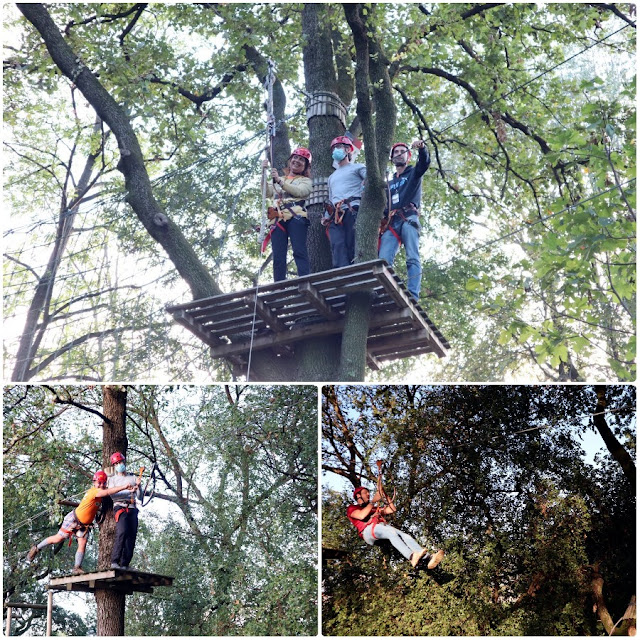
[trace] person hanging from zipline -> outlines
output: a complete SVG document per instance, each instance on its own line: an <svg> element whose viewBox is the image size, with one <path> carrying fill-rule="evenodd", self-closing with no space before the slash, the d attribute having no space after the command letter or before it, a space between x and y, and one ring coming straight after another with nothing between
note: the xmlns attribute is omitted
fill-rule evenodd
<svg viewBox="0 0 640 640"><path fill-rule="evenodd" d="M444 550L439 550L433 554L429 554L428 550L424 548L411 536L390 525L385 521L384 517L397 511L392 499L387 500L384 506L376 506L385 496L379 487L373 497L373 501L370 501L370 491L364 487L357 487L353 493L353 498L357 504L348 506L347 517L356 528L360 537L369 545L374 545L375 541L381 539L388 540L415 568L421 559L426 556L428 561L427 568L432 570L441 562L445 554Z"/></svg>
<svg viewBox="0 0 640 640"><path fill-rule="evenodd" d="M366 177L366 166L352 161L354 146L350 138L346 136L337 136L331 143L332 159L337 163L337 167L328 180L329 200L325 205L325 213L321 223L328 228L328 235L331 247L333 268L349 266L353 261L355 254L355 225Z"/></svg>
<svg viewBox="0 0 640 640"><path fill-rule="evenodd" d="M75 557L75 561L72 575L80 575L85 573L81 566L84 558L88 537L89 530L101 505L103 497L112 496L125 487L105 488L108 478L104 471L100 470L93 475L93 486L85 494L79 505L72 511L66 515L57 534L46 538L36 545L32 546L27 555L27 560L32 561L39 552L47 546L57 544L67 539L71 542L71 538L75 535L78 541L78 547ZM135 489L134 485L129 484L125 488L129 490Z"/></svg>
<svg viewBox="0 0 640 640"><path fill-rule="evenodd" d="M284 176L280 176L276 168L271 169L271 179L266 182L266 196L273 199L273 205L268 208L267 216L270 228L263 242L262 249L264 251L270 239L272 248L274 281L286 280L286 268L287 248L290 239L298 277L310 274L310 263L307 250L307 233L310 222L304 204L312 190L311 170L312 154L307 148L299 147L294 150L288 160L284 170ZM265 180L265 170L270 164L266 158L263 162L263 180Z"/></svg>
<svg viewBox="0 0 640 640"><path fill-rule="evenodd" d="M116 524L116 529L111 558L111 569L129 569L129 565L133 556L137 536L138 524L138 511L136 501L136 492L138 495L138 499L142 499L142 492L140 488L141 474L137 479L134 475L126 473L126 458L121 452L116 452L110 456L110 462L114 469L115 474L109 477L107 483L109 487L116 490L113 496L113 511Z"/></svg>

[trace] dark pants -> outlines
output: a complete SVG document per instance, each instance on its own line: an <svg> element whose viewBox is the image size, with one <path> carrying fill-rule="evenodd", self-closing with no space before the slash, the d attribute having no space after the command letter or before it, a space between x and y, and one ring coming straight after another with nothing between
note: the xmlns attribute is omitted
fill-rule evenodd
<svg viewBox="0 0 640 640"><path fill-rule="evenodd" d="M133 554L137 535L138 523L138 510L135 508L131 508L127 511L122 511L116 524L116 529L114 543L111 556L111 562L126 568L130 564Z"/></svg>
<svg viewBox="0 0 640 640"><path fill-rule="evenodd" d="M355 254L355 225L358 208L354 206L353 211L347 211L342 219L341 224L337 224L333 221L329 228L329 236L331 247L333 268L348 266L353 262Z"/></svg>
<svg viewBox="0 0 640 640"><path fill-rule="evenodd" d="M280 220L276 225L271 237L271 241L273 256L274 281L286 280L286 261L288 242L290 238L298 276L308 275L310 271L310 264L307 251L307 231L309 224L309 219L302 217L295 218L285 221Z"/></svg>

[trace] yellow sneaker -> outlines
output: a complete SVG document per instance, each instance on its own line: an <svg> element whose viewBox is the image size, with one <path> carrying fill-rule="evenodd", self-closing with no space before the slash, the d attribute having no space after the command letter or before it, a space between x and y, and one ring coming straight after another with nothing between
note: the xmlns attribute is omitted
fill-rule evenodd
<svg viewBox="0 0 640 640"><path fill-rule="evenodd" d="M444 550L441 549L431 556L428 563L427 568L432 569L436 567L442 560L444 558L445 554Z"/></svg>

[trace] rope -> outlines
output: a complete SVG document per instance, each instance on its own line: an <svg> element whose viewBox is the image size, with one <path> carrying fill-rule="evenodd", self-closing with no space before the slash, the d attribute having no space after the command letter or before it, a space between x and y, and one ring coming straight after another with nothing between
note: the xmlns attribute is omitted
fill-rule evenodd
<svg viewBox="0 0 640 640"><path fill-rule="evenodd" d="M266 130L267 144L270 166L273 167L273 140L276 134L278 123L274 120L273 107L273 87L275 80L275 64L272 59L268 59L268 71L265 80L265 86L268 95L267 104L267 125ZM254 306L251 327L251 333L247 366L246 380L249 381L250 376L257 310L257 304L259 289L259 281L261 266L258 266L255 282ZM267 222L267 190L268 172L265 166L262 175L262 200L261 221L259 237L260 248L265 238Z"/></svg>
<svg viewBox="0 0 640 640"><path fill-rule="evenodd" d="M2 537L7 537L14 533L27 524L31 523L32 521L45 514L53 511L55 508L54 506L50 506L43 510L13 526L8 529ZM69 499L77 498L84 495L87 492L85 491L66 497Z"/></svg>

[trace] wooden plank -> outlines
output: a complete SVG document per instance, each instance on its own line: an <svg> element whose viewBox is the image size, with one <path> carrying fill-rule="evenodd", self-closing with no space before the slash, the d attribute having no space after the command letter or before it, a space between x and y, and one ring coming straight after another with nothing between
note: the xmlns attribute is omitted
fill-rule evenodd
<svg viewBox="0 0 640 640"><path fill-rule="evenodd" d="M340 314L334 310L324 297L320 295L316 285L309 282L299 283L299 290L308 302L312 305L314 309L320 313L326 318L330 320L335 320L339 318Z"/></svg>
<svg viewBox="0 0 640 640"><path fill-rule="evenodd" d="M337 320L299 326L293 326L287 331L281 334L275 334L254 337L252 348L254 352L266 348L274 347L279 345L295 343L303 339L341 333L344 325L344 317ZM248 352L251 345L250 337L240 342L231 343L210 349L213 357L227 357L231 355L236 355ZM375 317L371 319L370 326L374 327L389 321L397 321L409 318L411 314L410 309L402 309L394 312L387 317Z"/></svg>
<svg viewBox="0 0 640 640"><path fill-rule="evenodd" d="M191 317L184 312L179 312L173 316L178 323L185 327L206 344L211 347L219 345L221 341L218 339L212 338L207 332L203 331L201 325L195 323Z"/></svg>
<svg viewBox="0 0 640 640"><path fill-rule="evenodd" d="M281 332L286 329L285 325L278 318L264 303L264 302L255 296L251 297L247 295L243 300L249 309L253 322L253 309L255 306L255 312L263 321L268 327L274 331Z"/></svg>
<svg viewBox="0 0 640 640"><path fill-rule="evenodd" d="M375 295L371 308L371 320L368 336L368 365L376 370L379 366L378 359L391 359L421 352L434 352L441 356L446 355L449 344L386 262L377 260L283 281L167 308L173 314L175 319L211 347L211 356L217 358L235 358L236 369L245 366L250 347L255 351L271 349L276 353L291 354L295 343L303 339L341 333L348 296L356 291L369 290Z"/></svg>
<svg viewBox="0 0 640 640"><path fill-rule="evenodd" d="M131 570L110 569L76 576L64 576L51 578L47 587L50 590L85 591L93 591L101 589L112 589L132 593L136 591L150 592L155 586L171 586L173 582L173 577Z"/></svg>

